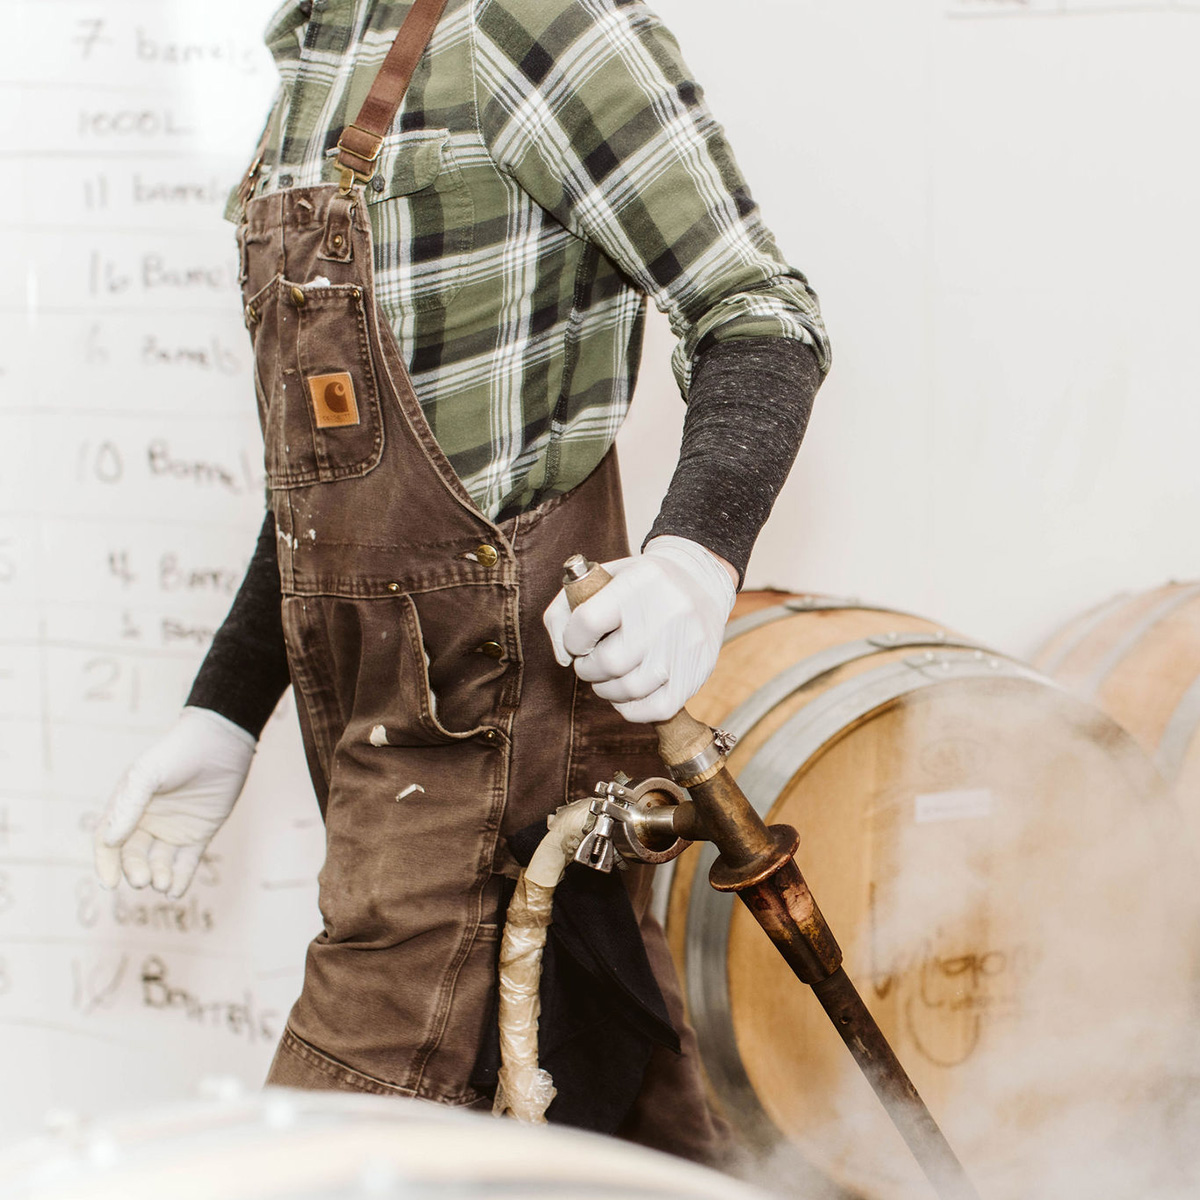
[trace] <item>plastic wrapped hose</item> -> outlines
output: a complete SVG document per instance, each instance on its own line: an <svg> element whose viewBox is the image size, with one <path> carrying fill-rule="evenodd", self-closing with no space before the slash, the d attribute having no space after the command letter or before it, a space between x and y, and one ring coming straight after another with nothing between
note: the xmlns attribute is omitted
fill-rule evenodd
<svg viewBox="0 0 1200 1200"><path fill-rule="evenodd" d="M519 878L507 912L499 965L499 1028L501 1063L493 1112L497 1115L509 1114L520 1121L532 1124L546 1123L545 1113L556 1093L551 1076L538 1065L539 990L543 952L556 888L580 843L589 813L590 796L565 807L548 818L549 831Z"/></svg>

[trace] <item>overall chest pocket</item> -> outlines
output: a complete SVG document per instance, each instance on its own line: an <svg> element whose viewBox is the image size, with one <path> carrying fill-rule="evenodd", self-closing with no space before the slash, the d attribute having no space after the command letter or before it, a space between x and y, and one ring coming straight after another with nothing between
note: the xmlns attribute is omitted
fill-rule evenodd
<svg viewBox="0 0 1200 1200"><path fill-rule="evenodd" d="M264 440L266 473L271 487L285 489L365 475L379 462L384 444L378 385L372 359L363 291L355 285L299 285L278 275L246 303L246 318L254 347L256 389Z"/></svg>

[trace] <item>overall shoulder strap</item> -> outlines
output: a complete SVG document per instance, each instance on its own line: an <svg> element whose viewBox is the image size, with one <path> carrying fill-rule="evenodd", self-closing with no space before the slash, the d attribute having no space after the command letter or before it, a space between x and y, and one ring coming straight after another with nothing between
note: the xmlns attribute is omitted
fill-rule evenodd
<svg viewBox="0 0 1200 1200"><path fill-rule="evenodd" d="M338 143L338 165L341 170L340 186L343 193L349 193L356 181L365 183L373 176L382 141L400 106L419 62L448 0L414 0L354 122L344 128Z"/></svg>

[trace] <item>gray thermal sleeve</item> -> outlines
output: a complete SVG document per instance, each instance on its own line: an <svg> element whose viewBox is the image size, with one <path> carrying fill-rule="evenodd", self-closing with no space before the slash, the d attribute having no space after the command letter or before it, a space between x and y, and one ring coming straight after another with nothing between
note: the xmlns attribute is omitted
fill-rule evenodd
<svg viewBox="0 0 1200 1200"><path fill-rule="evenodd" d="M732 563L743 580L751 551L795 460L822 377L815 354L805 343L785 338L767 337L718 341L696 356L678 464L658 515L645 541L665 533L690 538Z"/></svg>
<svg viewBox="0 0 1200 1200"><path fill-rule="evenodd" d="M281 599L274 516L267 511L252 560L224 623L218 630L188 696L187 704L215 711L258 737L290 681L281 617Z"/></svg>

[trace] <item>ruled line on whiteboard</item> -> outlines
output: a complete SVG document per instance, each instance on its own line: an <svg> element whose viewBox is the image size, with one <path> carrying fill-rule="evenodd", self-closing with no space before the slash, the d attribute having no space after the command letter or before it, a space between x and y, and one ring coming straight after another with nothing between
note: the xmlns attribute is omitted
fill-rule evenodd
<svg viewBox="0 0 1200 1200"><path fill-rule="evenodd" d="M95 793L78 791L74 792L65 789L30 788L26 789L14 788L0 788L0 799L4 800L79 803L94 807L98 803Z"/></svg>
<svg viewBox="0 0 1200 1200"><path fill-rule="evenodd" d="M49 858L30 858L0 854L0 866L10 867L17 866L25 866L41 868L68 869L79 869L92 870L93 864L90 860ZM10 937L0 936L0 941L21 940Z"/></svg>
<svg viewBox="0 0 1200 1200"><path fill-rule="evenodd" d="M101 1033L94 1030L86 1030L64 1024L31 1018L0 1016L0 1026L11 1027L21 1027L42 1029L58 1033L64 1033L120 1046L135 1046L138 1044L131 1040Z"/></svg>
<svg viewBox="0 0 1200 1200"><path fill-rule="evenodd" d="M174 237L187 238L194 245L198 235L195 227L153 226L134 227L102 224L88 225L72 221L71 234L120 235L145 239L149 237ZM0 222L0 231L16 233L35 233L54 236L61 239L63 232L61 223L44 223ZM210 204L195 209L196 214L207 213L214 216L216 221L212 232L215 240L219 237L223 244L233 236L233 229L220 215L224 205Z"/></svg>
<svg viewBox="0 0 1200 1200"><path fill-rule="evenodd" d="M0 87L8 87L24 89L48 90L60 93L65 90L84 92L105 92L122 94L149 93L161 95L163 90L161 85L149 83L141 84L123 84L100 81L66 84L56 81L2 78L0 82Z"/></svg>
<svg viewBox="0 0 1200 1200"><path fill-rule="evenodd" d="M96 799L95 795L79 792L59 791L43 788L20 789L16 788L0 788L0 800L12 801L81 803L95 806Z"/></svg>
<svg viewBox="0 0 1200 1200"><path fill-rule="evenodd" d="M185 160L195 163L197 155L185 150L174 151L162 150L109 150L105 151L93 150L38 150L8 149L0 148L0 159L17 159L22 160L45 159L77 159L82 158L104 160Z"/></svg>
<svg viewBox="0 0 1200 1200"><path fill-rule="evenodd" d="M89 415L99 413L106 418L127 419L161 419L165 414L172 421L183 421L223 423L233 418L246 416L246 412L235 409L224 412L206 412L174 411L164 414L164 409L121 409L107 408L100 410L85 404L74 408L57 405L7 405L0 402L0 410L5 417L70 416Z"/></svg>
<svg viewBox="0 0 1200 1200"><path fill-rule="evenodd" d="M1178 4L1165 2L1156 4L1066 9L1034 9L1014 6L983 9L951 8L945 14L948 18L959 20L994 20L1016 18L1074 18L1155 13L1171 13L1200 14L1200 3Z"/></svg>
<svg viewBox="0 0 1200 1200"><path fill-rule="evenodd" d="M190 661L195 658L198 647L174 649L176 648L139 646L118 641L106 642L47 638L13 639L0 638L0 649L35 649L43 647L54 650L80 651L90 653L120 654L124 656L155 659L174 658ZM114 611L122 611L119 606L114 606Z"/></svg>
<svg viewBox="0 0 1200 1200"><path fill-rule="evenodd" d="M57 945L83 946L88 948L141 953L159 948L132 942L131 938L146 936L148 932L155 938L162 938L165 932L160 930L132 930L124 937L97 937L93 929L89 934L44 936L38 935L16 936L0 936L0 945L27 945L35 947L52 944ZM241 963L245 957L243 953L226 951L173 941L168 948L171 955ZM158 897L161 903L172 903L157 893L149 892L149 898ZM203 936L201 933L183 936Z"/></svg>
<svg viewBox="0 0 1200 1200"><path fill-rule="evenodd" d="M75 308L39 306L34 310L38 317L147 317L162 316L162 306L149 304L142 308L129 308L122 305L110 305L97 304L86 307ZM230 305L215 305L210 308L173 306L169 308L173 316L209 317L216 316L229 316ZM0 305L0 313L16 313L19 317L29 316L30 305ZM235 292L230 288L229 296L235 296ZM241 311L240 305L236 311Z"/></svg>
<svg viewBox="0 0 1200 1200"><path fill-rule="evenodd" d="M90 317L99 319L110 315L153 316L162 314L162 306L147 303L146 307L107 306L101 302L91 306L74 308L64 307L38 306L34 311L40 316ZM199 315L203 316L222 315L228 316L232 310L230 305L221 304L210 307L191 306L187 307L171 305L169 311L171 315ZM30 314L30 305L11 306L0 305L0 313L12 313L23 316ZM231 298L237 294L232 288L228 294Z"/></svg>
<svg viewBox="0 0 1200 1200"><path fill-rule="evenodd" d="M57 521L67 523L89 523L102 525L108 530L119 518L112 514L60 513L13 509L0 512L0 520ZM138 514L124 519L141 526L151 525L207 528L244 531L247 526L242 522L233 520L223 521L202 518L162 517ZM102 409L88 409L88 414L107 417L113 415ZM77 411L67 415L79 415Z"/></svg>
<svg viewBox="0 0 1200 1200"><path fill-rule="evenodd" d="M122 2L128 5L141 4L155 9L161 0L107 0L106 7L119 7ZM78 2L78 0L10 0L10 2L23 3L41 6L54 3L69 4Z"/></svg>
<svg viewBox="0 0 1200 1200"><path fill-rule="evenodd" d="M54 761L52 740L49 719L50 676L48 659L44 646L40 645L46 631L45 616L38 620L38 682L39 690L38 713L40 724L40 747L43 773L48 774L53 770Z"/></svg>
<svg viewBox="0 0 1200 1200"><path fill-rule="evenodd" d="M142 736L155 729L161 728L161 724L152 715L148 714L143 720L135 723L108 722L71 716L58 716L49 718L43 723L49 731L59 727L65 727L96 732L138 735ZM197 664L202 657L199 647L193 660Z"/></svg>

